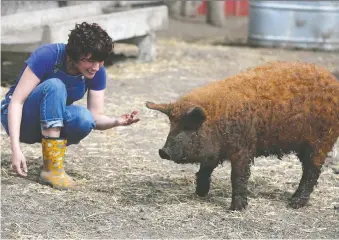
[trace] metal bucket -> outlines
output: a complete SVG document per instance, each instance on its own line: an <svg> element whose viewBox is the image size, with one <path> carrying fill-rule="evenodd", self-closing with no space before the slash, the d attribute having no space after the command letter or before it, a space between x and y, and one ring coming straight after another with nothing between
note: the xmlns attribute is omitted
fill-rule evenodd
<svg viewBox="0 0 339 240"><path fill-rule="evenodd" d="M253 46L274 47L299 48L306 49L339 50L339 1L267 1L251 0L249 4L249 16L248 39L248 44Z"/></svg>

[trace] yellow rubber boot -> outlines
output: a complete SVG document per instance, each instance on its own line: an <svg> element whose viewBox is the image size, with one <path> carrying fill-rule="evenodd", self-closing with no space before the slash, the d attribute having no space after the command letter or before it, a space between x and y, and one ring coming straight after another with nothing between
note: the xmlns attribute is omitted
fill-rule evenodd
<svg viewBox="0 0 339 240"><path fill-rule="evenodd" d="M64 157L66 148L67 140L60 138L48 138L42 137L42 142L43 164L43 169L40 175L40 182L43 184L49 185L55 188L64 190L76 188L76 184L71 177L70 178L64 170Z"/></svg>

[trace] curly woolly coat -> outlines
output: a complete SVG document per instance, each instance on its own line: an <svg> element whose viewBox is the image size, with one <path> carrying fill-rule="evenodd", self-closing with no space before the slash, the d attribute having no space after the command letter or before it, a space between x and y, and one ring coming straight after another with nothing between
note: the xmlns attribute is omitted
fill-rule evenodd
<svg viewBox="0 0 339 240"><path fill-rule="evenodd" d="M204 160L195 160L201 163L197 178L197 194L202 196L208 194L210 175L217 164L227 159L231 161L232 167L232 184L233 192L231 209L241 209L247 206L246 186L250 171L249 163L256 156L275 154L281 155L292 151L296 153L303 165L303 174L298 188L291 198L290 206L297 208L306 204L320 174L320 169L339 136L339 82L329 71L322 67L310 63L290 62L272 62L246 71L222 81L218 81L193 90L174 103L166 104L146 103L147 107L166 113L171 121L171 129L161 156L171 156L178 145L178 132L182 140L186 136L195 136L189 139L191 152L186 151L186 155L193 155L194 149L200 153L204 150L204 146L208 146L208 150L215 153L206 156ZM183 127L183 121L194 123L199 122L193 134L187 132ZM180 145L184 149L185 142L180 139ZM189 159L189 156L180 156L184 159ZM180 151L185 155L185 150Z"/></svg>

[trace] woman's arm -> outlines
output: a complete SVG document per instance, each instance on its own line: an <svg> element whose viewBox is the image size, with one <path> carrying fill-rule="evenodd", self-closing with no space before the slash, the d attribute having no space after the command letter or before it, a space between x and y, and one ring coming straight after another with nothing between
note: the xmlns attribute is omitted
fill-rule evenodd
<svg viewBox="0 0 339 240"><path fill-rule="evenodd" d="M87 100L87 108L89 109L93 116L96 123L96 129L99 130L106 130L114 127L121 126L125 126L138 122L140 119L136 117L138 111L134 111L130 114L124 114L120 117L119 118L109 117L105 115L104 114L104 91L106 90L99 90L97 91L93 90L89 90Z"/></svg>
<svg viewBox="0 0 339 240"><path fill-rule="evenodd" d="M40 82L39 78L33 73L29 66L27 66L24 71L21 77L19 82L14 91L8 108L8 123L11 146L11 149L13 154L12 159L12 167L18 174L22 176L26 176L25 172L27 171L26 161L21 151L19 142L20 134L20 129L22 114L23 105L26 99L33 90ZM21 167L21 163L24 170L22 173Z"/></svg>

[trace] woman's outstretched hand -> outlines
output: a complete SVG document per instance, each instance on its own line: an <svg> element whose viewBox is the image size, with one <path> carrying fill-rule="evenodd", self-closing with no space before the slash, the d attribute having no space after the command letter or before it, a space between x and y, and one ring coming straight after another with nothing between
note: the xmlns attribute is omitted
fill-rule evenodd
<svg viewBox="0 0 339 240"><path fill-rule="evenodd" d="M138 112L137 110L133 110L135 111L131 111L133 112L129 114L123 114L120 118L116 119L118 120L118 126L127 126L137 122L140 120L137 116Z"/></svg>

